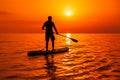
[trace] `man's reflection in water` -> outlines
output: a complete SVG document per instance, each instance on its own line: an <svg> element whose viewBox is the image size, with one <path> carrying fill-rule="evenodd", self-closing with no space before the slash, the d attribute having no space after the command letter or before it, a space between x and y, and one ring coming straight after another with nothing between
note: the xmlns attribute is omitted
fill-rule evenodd
<svg viewBox="0 0 120 80"><path fill-rule="evenodd" d="M56 66L54 66L54 58L53 60L54 56L53 54L49 55L43 55L45 56L46 64L47 67L46 67L48 75L52 78L49 80L55 80L55 76Z"/></svg>

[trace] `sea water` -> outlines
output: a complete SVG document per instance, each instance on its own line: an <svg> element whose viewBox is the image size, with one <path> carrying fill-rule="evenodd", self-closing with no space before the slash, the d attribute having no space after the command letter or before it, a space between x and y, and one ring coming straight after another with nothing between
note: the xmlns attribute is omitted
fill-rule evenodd
<svg viewBox="0 0 120 80"><path fill-rule="evenodd" d="M31 57L27 56L27 52L29 51L45 49L45 37L43 33L29 33L31 34L25 33L15 33L17 34L7 33L5 34L1 33L0 36L0 80L120 80L120 34L72 34L68 33L63 35L76 39L80 42L76 43L69 39L58 35L55 35L56 40L55 41L55 48L65 47L69 47L69 51L64 53L54 54L56 55L37 56ZM49 49L51 49L51 40L49 43Z"/></svg>

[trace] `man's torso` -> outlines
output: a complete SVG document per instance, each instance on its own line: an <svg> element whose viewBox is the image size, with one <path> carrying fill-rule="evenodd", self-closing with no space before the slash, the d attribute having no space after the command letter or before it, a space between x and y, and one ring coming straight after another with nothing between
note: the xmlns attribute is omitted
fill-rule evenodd
<svg viewBox="0 0 120 80"><path fill-rule="evenodd" d="M50 21L46 21L45 23L46 29L46 33L49 34L53 34L52 26L54 26L54 23Z"/></svg>

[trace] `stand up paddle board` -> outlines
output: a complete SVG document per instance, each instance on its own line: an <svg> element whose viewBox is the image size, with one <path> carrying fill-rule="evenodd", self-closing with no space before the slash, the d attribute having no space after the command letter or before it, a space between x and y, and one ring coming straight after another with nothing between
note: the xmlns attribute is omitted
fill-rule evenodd
<svg viewBox="0 0 120 80"><path fill-rule="evenodd" d="M51 54L62 53L66 52L70 49L67 47L63 47L65 48L61 48L53 50L47 50L49 51L43 50L31 51L28 52L28 56L32 56L43 55Z"/></svg>

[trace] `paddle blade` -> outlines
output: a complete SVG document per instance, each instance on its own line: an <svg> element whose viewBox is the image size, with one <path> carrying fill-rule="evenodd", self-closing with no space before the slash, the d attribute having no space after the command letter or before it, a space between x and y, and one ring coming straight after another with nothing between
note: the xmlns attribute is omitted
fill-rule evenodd
<svg viewBox="0 0 120 80"><path fill-rule="evenodd" d="M78 40L71 38L69 39L73 40L71 41L78 42Z"/></svg>

